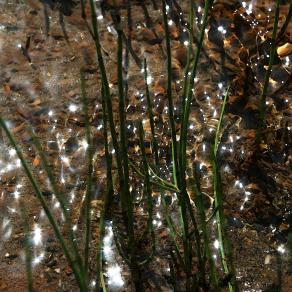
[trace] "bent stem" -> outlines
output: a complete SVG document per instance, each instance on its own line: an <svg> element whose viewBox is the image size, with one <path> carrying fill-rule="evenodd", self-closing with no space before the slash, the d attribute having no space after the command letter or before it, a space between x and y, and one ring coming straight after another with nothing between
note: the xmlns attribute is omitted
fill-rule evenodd
<svg viewBox="0 0 292 292"><path fill-rule="evenodd" d="M60 230L55 218L47 204L38 183L34 177L31 170L26 161L12 134L5 123L5 122L0 116L0 125L3 129L7 136L10 143L15 150L20 160L26 175L31 183L34 190L38 199L41 204L48 219L53 229L58 241L59 241L64 252L66 258L75 276L77 283L79 287L80 291L86 291L86 284L83 275L82 271L80 271L80 267L76 264L73 258L70 253L64 238Z"/></svg>
<svg viewBox="0 0 292 292"><path fill-rule="evenodd" d="M62 192L60 191L56 181L41 145L39 139L34 132L30 125L28 125L28 129L31 136L33 140L33 143L40 157L43 169L44 169L48 178L52 189L59 203L65 219L65 226L67 231L69 235L70 243L72 245L73 249L79 268L83 275L85 275L85 271L79 251L77 244L76 238L73 231L72 226L72 222L71 215L68 210L69 210L67 203Z"/></svg>

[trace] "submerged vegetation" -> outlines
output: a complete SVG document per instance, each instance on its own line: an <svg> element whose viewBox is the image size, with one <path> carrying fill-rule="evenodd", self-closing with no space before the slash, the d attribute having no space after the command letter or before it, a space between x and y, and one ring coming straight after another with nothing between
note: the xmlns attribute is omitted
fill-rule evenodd
<svg viewBox="0 0 292 292"><path fill-rule="evenodd" d="M80 89L82 100L82 124L85 130L82 145L86 154L82 163L87 166L86 179L86 190L83 197L80 212L84 226L82 232L75 233L75 220L62 177L60 182L32 123L26 116L26 127L52 194L61 210L61 221L50 206L44 194L43 185L34 170L34 164L28 160L22 146L17 140L5 116L0 116L0 125L9 143L15 152L62 249L80 291L113 291L121 289L127 291L145 291L145 272L161 252L168 263L167 270L171 291L243 291L233 242L230 237L230 212L222 176L221 140L226 140L226 109L233 106L229 102L229 97L234 94L232 78L218 84L220 107L214 110L208 133L208 148L202 143L202 151L206 153L204 163L199 161L199 156L193 148L193 138L189 133L193 126L191 115L194 105L200 115L202 111L196 89L201 59L207 54L204 44L209 29L213 30L212 10L217 1L204 0L204 9L194 1L190 0L187 5L188 21L184 27L188 38L184 42L185 47L182 86L178 95L175 86L177 79L174 68L172 38L173 10L183 14L177 1L152 1L153 6L161 10L160 23L164 33L157 36L148 13L147 18L152 42L160 46L165 56L165 67L162 71L165 76L165 107L163 131L165 144L162 139L154 96L161 94L153 91L147 51L141 61L132 46L131 37L132 28L131 1L102 1L100 9L95 0L81 0L79 5L71 4L66 8L64 1L60 1L60 14L70 15L73 8L80 14L95 47L98 79L98 101L101 105L103 154L105 159L103 173L105 178L98 227L98 241L91 242L96 237L93 219L94 212L92 203L96 197L96 170L94 165L96 152L96 137L92 130L92 101L87 95L91 90L86 66L80 66ZM264 147L269 147L267 139L266 106L271 76L277 53L278 37L284 35L283 26L287 28L291 15L291 2L288 15L279 30L280 1L276 0L271 8L274 12L272 34L264 43L269 57L259 101L253 147L257 149L251 159L260 159ZM141 69L146 106L143 115L134 120L127 115L127 110L130 105L130 61ZM109 10L112 22L111 29L115 38L113 44L117 64L115 68L115 84L111 83L105 56L110 54L103 48L100 21ZM25 199L19 199L25 237L25 256L28 290L33 291L34 284L32 251L33 247L28 215L25 209ZM205 187L203 179L205 166L210 165L209 186ZM220 43L226 33L224 26L218 26L217 37ZM65 40L69 42L67 29L62 15L60 22ZM157 230L161 224L165 233L166 241ZM121 266L129 271L126 277L121 276ZM65 156L61 156L62 166L68 164ZM148 3L140 1L145 13ZM44 4L45 11L56 6ZM281 244L278 253L287 253ZM108 259L113 251L117 252L113 260ZM249 199L250 191L245 191L246 199L243 204ZM50 20L46 18L46 26L49 31ZM252 9L243 1L243 8ZM236 180L241 189L242 182ZM218 256L212 251L219 250ZM134 143L135 151L130 150ZM68 110L75 113L74 108ZM159 38L166 39L163 43Z"/></svg>

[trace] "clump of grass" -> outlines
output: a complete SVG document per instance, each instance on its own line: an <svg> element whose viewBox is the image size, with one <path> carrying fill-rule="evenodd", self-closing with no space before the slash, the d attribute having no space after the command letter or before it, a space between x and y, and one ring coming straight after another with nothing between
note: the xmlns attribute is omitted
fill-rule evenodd
<svg viewBox="0 0 292 292"><path fill-rule="evenodd" d="M168 119L171 134L172 160L172 182L162 179L159 170L159 145L155 130L153 103L147 81L147 63L145 58L143 64L148 117L150 121L151 140L154 159L148 159L145 149L145 135L142 122L138 121L141 164L134 163L128 153L128 138L126 132L126 94L128 84L125 83L123 71L123 48L126 47L127 53L132 49L119 24L118 9L114 16L117 32L117 66L119 109L119 136L116 131L117 126L114 119L110 88L106 71L105 63L102 53L94 0L89 0L91 15L91 26L87 21L85 12L85 2L81 1L81 12L95 45L97 61L101 78L101 95L103 118L103 133L106 164L106 188L99 226L99 244L97 248L97 280L96 289L107 290L103 273L103 240L105 233L105 221L111 218L116 225L115 215L111 210L114 190L118 190L124 227L121 232L117 231L120 226L114 228L117 248L130 270L133 284L137 292L142 290L140 274L141 268L152 260L156 252L156 239L153 223L153 215L154 209L152 193L155 188L159 191L162 204L163 215L168 227L174 250L173 258L178 261L186 275L185 291L196 291L200 289L217 291L221 289L219 276L211 253L209 229L203 202L199 175L196 170L196 166L192 165L192 187L195 194L196 212L189 197L187 178L190 172L187 153L187 142L189 119L195 78L197 73L206 28L213 1L206 0L195 53L193 50L193 1L189 0L189 44L181 104L183 109L180 118L180 137L177 141L176 125L174 117L174 105L172 88L173 80L172 72L171 43L166 6L166 0L161 1L166 42ZM91 227L91 210L93 167L92 162L93 156L92 139L88 117L89 107L86 95L85 73L81 68L81 89L87 141L87 183L85 217L86 224L84 237L83 256L82 256L72 229L71 217L63 193L59 189L38 139L33 130L29 127L35 147L41 159L42 165L48 177L54 193L58 200L65 218L65 230L69 235L69 239L65 240L60 228L41 191L41 187L32 172L29 165L4 120L0 117L0 125L6 134L11 145L13 146L44 210L73 272L80 291L89 291L89 278ZM238 291L236 280L236 271L223 210L223 193L217 154L220 141L221 128L229 91L229 86L224 98L211 153L215 207L214 214L216 220L221 260L229 291ZM145 229L138 233L135 229L135 198L130 192L130 183L129 178L132 173L137 175L144 183L144 195L148 215ZM276 34L279 15L279 0L276 3L275 21L273 31L269 65L266 75L262 93L257 141L260 141L265 118L265 102L275 51ZM178 205L179 225L175 226L164 197L165 190L178 195ZM32 291L31 256L28 236L29 232L28 221L24 212L23 214L26 239L26 259L28 283L28 290ZM150 252L141 261L139 249L143 242L150 237ZM118 184L113 181L113 162L117 165ZM195 256L198 260L198 273L194 275ZM111 137L114 155L110 154L109 137ZM175 274L171 265L173 278Z"/></svg>

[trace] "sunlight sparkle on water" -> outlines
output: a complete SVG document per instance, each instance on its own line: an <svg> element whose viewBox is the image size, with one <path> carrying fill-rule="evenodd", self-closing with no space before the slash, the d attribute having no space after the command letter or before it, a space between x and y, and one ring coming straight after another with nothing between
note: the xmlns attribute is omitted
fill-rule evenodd
<svg viewBox="0 0 292 292"><path fill-rule="evenodd" d="M37 223L35 226L35 228L33 232L33 241L34 245L38 246L39 245L41 244L42 240L42 231L40 227L39 227Z"/></svg>
<svg viewBox="0 0 292 292"><path fill-rule="evenodd" d="M74 104L70 104L68 110L69 108L69 111L74 113L75 112L76 112L78 108L77 105Z"/></svg>
<svg viewBox="0 0 292 292"><path fill-rule="evenodd" d="M118 265L114 265L114 266L109 267L107 271L108 279L109 277L108 283L110 286L117 287L122 287L124 284L124 282L121 275L121 269Z"/></svg>

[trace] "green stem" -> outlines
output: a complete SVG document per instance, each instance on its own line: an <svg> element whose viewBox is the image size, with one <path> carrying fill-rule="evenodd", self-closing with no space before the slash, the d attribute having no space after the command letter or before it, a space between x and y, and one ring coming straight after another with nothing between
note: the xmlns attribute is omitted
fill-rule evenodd
<svg viewBox="0 0 292 292"><path fill-rule="evenodd" d="M217 209L216 216L216 220L218 236L221 258L224 272L227 276L230 272L232 275L232 279L228 282L229 291L232 292L233 290L238 291L238 288L236 280L236 273L235 268L233 262L232 250L231 245L228 238L225 221L225 217L222 206L222 186L220 172L218 165L217 158L217 154L220 141L220 131L228 95L229 93L229 87L228 87L224 98L219 119L217 126L214 143L212 151L212 158L213 180L214 190L215 208Z"/></svg>
<svg viewBox="0 0 292 292"><path fill-rule="evenodd" d="M80 70L81 82L81 89L83 104L83 109L85 117L86 136L87 140L87 153L88 163L87 182L86 201L85 199L86 205L86 212L85 210L86 218L85 243L84 252L84 268L86 277L88 282L89 262L90 241L91 221L91 208L92 186L92 181L93 167L92 163L93 155L92 142L90 130L88 111L88 103L86 95L85 84L85 78L83 70Z"/></svg>
<svg viewBox="0 0 292 292"><path fill-rule="evenodd" d="M178 176L177 176L179 168L177 156L178 151L177 150L176 131L175 127L174 110L172 94L172 62L171 53L170 36L168 24L166 8L166 4L165 0L163 0L163 4L162 6L163 10L163 14L165 33L166 40L167 56L167 87L168 109L168 114L171 131L172 148L172 152L173 172L174 184L177 185L178 183Z"/></svg>
<svg viewBox="0 0 292 292"><path fill-rule="evenodd" d="M155 172L156 170L158 174L159 166L158 145L155 133L155 129L153 109L153 105L151 101L149 89L147 82L148 73L147 70L147 63L145 58L144 61L144 79L146 91L147 106L147 110L150 122L151 131L153 148L154 157L155 163L155 171L151 167L148 167L154 176L160 181L162 185L166 185L174 189L171 191L179 192L179 190L173 185L167 182L158 176ZM183 267L184 263L179 250L178 245L176 241L177 237L181 238L181 234L176 230L173 220L169 214L164 195L163 196L162 190L164 189L160 184L159 188L161 201L162 202L163 212L165 218L168 226L170 234L173 240L175 251ZM140 176L144 177L144 174L140 173ZM156 183L152 181L153 185Z"/></svg>
<svg viewBox="0 0 292 292"><path fill-rule="evenodd" d="M200 54L202 47L203 41L208 20L208 14L211 2L210 0L206 0L205 3L203 21L201 27L197 49L195 55L194 62L192 68L186 100L184 109L183 110L183 116L181 128L180 139L180 157L181 159L180 164L181 168L180 171L182 176L185 176L186 166L186 158L187 160L186 154L187 132L189 120L190 108L191 103L193 95L194 80L196 76L199 59Z"/></svg>
<svg viewBox="0 0 292 292"><path fill-rule="evenodd" d="M215 291L219 291L217 275L216 274L216 270L213 257L211 253L210 246L210 241L208 233L207 226L205 210L203 201L203 197L200 188L200 184L197 175L196 170L194 165L193 168L193 174L194 182L193 187L195 192L196 198L196 204L200 218L201 224L200 224L202 231L205 252L207 257L208 262L209 260L210 274L210 279Z"/></svg>
<svg viewBox="0 0 292 292"><path fill-rule="evenodd" d="M193 0L189 0L189 40L188 49L187 62L184 71L184 82L183 86L182 103L182 117L184 117L185 105L187 92L189 91L189 69L193 52L193 47L192 49L193 41L193 25L194 17ZM181 123L183 122L181 121L180 121Z"/></svg>
<svg viewBox="0 0 292 292"><path fill-rule="evenodd" d="M141 120L139 123L139 135L140 145L142 156L144 176L144 183L146 192L147 202L148 216L147 225L140 241L144 240L147 234L150 233L152 237L152 245L155 249L155 236L153 228L153 209L152 190L150 180L148 163L147 161L144 143L144 131L143 126Z"/></svg>
<svg viewBox="0 0 292 292"><path fill-rule="evenodd" d="M101 49L99 34L98 30L97 17L95 8L95 4L94 0L90 0L90 6L92 22L93 32L95 45L96 49L97 59L100 71L102 82L102 86L104 94L103 93L102 97L105 101L108 117L110 129L114 150L115 150L117 166L120 180L120 188L123 189L123 184L124 184L123 180L124 176L122 164L122 158L115 128L111 98L109 85Z"/></svg>
<svg viewBox="0 0 292 292"><path fill-rule="evenodd" d="M103 128L104 144L106 161L107 173L107 178L106 176L107 184L106 195L105 195L103 207L101 212L99 229L100 229L99 239L99 243L97 253L97 282L96 286L98 292L100 287L102 287L103 292L107 291L106 290L104 282L103 269L103 240L105 233L105 222L109 215L109 209L112 202L113 195L114 191L113 189L112 168L112 158L109 152L108 138L107 123L106 106L103 100L102 108L103 112L103 122L104 126Z"/></svg>
<svg viewBox="0 0 292 292"><path fill-rule="evenodd" d="M256 136L256 143L258 146L261 142L263 128L264 128L266 112L266 100L267 92L273 64L276 51L276 40L277 32L279 17L279 10L280 0L276 0L274 23L272 35L270 52L269 57L269 61L268 68L265 75L264 83L262 93L260 99L260 111L258 124Z"/></svg>
<svg viewBox="0 0 292 292"><path fill-rule="evenodd" d="M177 155L178 154L177 149L176 133L174 117L173 111L172 88L172 67L171 56L170 35L168 25L167 15L166 8L166 4L165 0L163 0L163 16L165 31L166 40L167 56L167 71L168 75L167 86L167 93L169 108L169 120L171 129L172 147L172 153L173 171L174 183L178 186L181 191L179 198L180 223L182 227L183 235L183 240L184 258L186 270L187 278L186 289L190 289L191 263L191 248L189 239L188 234L189 230L187 214L186 200L186 196L188 196L186 189L181 184L181 177L184 177L184 175L179 168L179 163Z"/></svg>
<svg viewBox="0 0 292 292"><path fill-rule="evenodd" d="M125 107L123 72L123 66L122 68L123 59L122 55L123 51L122 32L118 27L118 53L117 57L118 63L118 77L119 99L119 107L120 129L120 137L121 143L122 159L124 178L124 189L122 192L122 196L123 212L127 212L127 230L130 242L130 246L134 244L133 239L134 235L133 218L133 208L132 199L129 190L129 166L127 150L126 124Z"/></svg>
<svg viewBox="0 0 292 292"><path fill-rule="evenodd" d="M153 149L156 166L158 166L159 161L158 152L158 145L157 140L155 134L155 128L153 111L153 107L150 96L149 88L147 82L148 73L147 70L147 63L145 58L144 60L144 78L146 91L147 107L148 115L149 117L151 130L152 138Z"/></svg>

